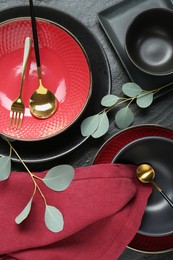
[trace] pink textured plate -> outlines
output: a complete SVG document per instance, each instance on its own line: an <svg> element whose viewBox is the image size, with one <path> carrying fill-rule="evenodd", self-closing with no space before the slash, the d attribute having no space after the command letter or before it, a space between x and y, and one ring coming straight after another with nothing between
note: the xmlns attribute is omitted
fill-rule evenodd
<svg viewBox="0 0 173 260"><path fill-rule="evenodd" d="M85 108L91 94L92 84L92 79L89 62L86 54L82 46L74 36L64 28L59 25L40 18L37 22L40 51L42 70L43 85L51 90L55 95L59 102L57 111L53 116L48 119L41 120L34 117L30 113L28 105L29 99L34 90L39 86L34 50L33 45L31 52L23 89L23 97L25 105L25 113L22 128L18 130L9 128L9 113L12 101L16 98L19 88L21 76L21 69L23 57L23 49L25 38L32 35L31 23L30 19L24 18L19 19L12 19L0 24L0 113L0 133L17 140L29 141L42 140L57 135L65 130L77 120Z"/></svg>
<svg viewBox="0 0 173 260"><path fill-rule="evenodd" d="M173 131L164 127L155 125L139 125L141 126L130 127L116 134L107 141L101 148L98 152L94 160L93 164L107 163L111 163L120 150L128 144L134 141L144 137L154 136L165 137L173 140ZM137 251L148 253L162 253L167 252L173 250L173 234L161 236L153 236L145 235L138 232L128 246L130 248Z"/></svg>

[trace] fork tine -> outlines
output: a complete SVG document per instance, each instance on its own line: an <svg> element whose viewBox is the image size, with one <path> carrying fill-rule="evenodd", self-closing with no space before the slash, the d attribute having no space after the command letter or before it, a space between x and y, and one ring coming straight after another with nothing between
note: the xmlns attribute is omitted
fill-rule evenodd
<svg viewBox="0 0 173 260"><path fill-rule="evenodd" d="M17 112L15 118L15 128L18 129L19 119L19 112Z"/></svg>
<svg viewBox="0 0 173 260"><path fill-rule="evenodd" d="M23 113L18 113L17 122L17 128L21 128L23 120Z"/></svg>
<svg viewBox="0 0 173 260"><path fill-rule="evenodd" d="M17 112L13 111L13 113L11 110L10 120L10 124L12 128L16 128L17 129L21 128L23 120L23 116L24 116L22 112Z"/></svg>
<svg viewBox="0 0 173 260"><path fill-rule="evenodd" d="M11 111L10 112L10 124L11 128L14 128L15 124L16 116L15 117L16 113L17 112Z"/></svg>
<svg viewBox="0 0 173 260"><path fill-rule="evenodd" d="M15 125L16 112L12 111L10 111L10 125L13 129Z"/></svg>
<svg viewBox="0 0 173 260"><path fill-rule="evenodd" d="M11 128L15 128L17 129L21 127L22 125L24 114L24 103L22 99L22 90L24 82L25 75L26 69L27 64L29 55L31 48L31 37L26 37L25 42L23 59L22 72L21 80L20 85L19 94L17 98L12 102L10 113L10 124Z"/></svg>
<svg viewBox="0 0 173 260"><path fill-rule="evenodd" d="M12 126L12 121L13 115L13 111L10 111L10 122L9 120L10 126Z"/></svg>

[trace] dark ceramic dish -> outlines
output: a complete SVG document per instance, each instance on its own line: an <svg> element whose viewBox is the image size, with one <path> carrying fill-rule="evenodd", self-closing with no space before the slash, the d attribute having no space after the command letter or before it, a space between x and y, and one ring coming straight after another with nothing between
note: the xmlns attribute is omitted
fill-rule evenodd
<svg viewBox="0 0 173 260"><path fill-rule="evenodd" d="M153 8L162 8L170 10L173 10L173 2L170 0L158 0L160 1L152 0L124 0L122 1L118 1L117 3L98 13L98 18L101 25L105 33L112 44L116 52L128 74L130 79L146 90L152 90L156 88L161 87L173 81L173 73L166 76L156 76L146 73L135 66L128 56L125 50L125 37L127 29L129 25L137 15L146 10ZM169 87L164 89L156 94L157 98L168 93L173 90L172 85Z"/></svg>
<svg viewBox="0 0 173 260"><path fill-rule="evenodd" d="M126 33L125 43L126 51L129 57L135 66L139 69L146 73L153 75L164 76L173 73L173 34L172 30L173 16L173 12L170 10L162 8L153 8L142 12L135 17L129 26Z"/></svg>
<svg viewBox="0 0 173 260"><path fill-rule="evenodd" d="M168 138L169 140L173 140L173 130L157 125L141 125L139 126L133 126L121 131L117 133L108 140L103 145L98 152L93 162L93 164L111 163L115 157L125 146L134 141L146 137L155 137ZM173 250L173 233L171 234L161 236L155 235L151 235L153 236L143 234L138 231L128 246L131 249L136 251L143 252L151 254L156 254L168 252ZM163 169L166 174L165 179L169 179L172 184L173 173L172 171L173 167L172 166L170 170L170 165L171 161L169 161L169 167L167 166ZM166 187L164 186L161 188L165 189L165 193L167 193L167 188L171 186L166 183ZM157 173L157 178L163 178L163 170L161 175ZM159 199L160 194L156 191L152 190L154 194L155 192ZM164 152L164 157L168 157L170 159L171 155L165 154ZM172 198L172 190L170 194L166 194ZM158 147L157 145L157 150L160 149L160 141ZM157 218L157 222L160 217L158 213ZM151 233L152 227L149 229L149 233ZM162 161L160 161L160 164L163 165ZM159 165L159 162L156 163ZM167 221L167 218L164 220ZM159 171L160 173L161 167ZM165 186L165 180L164 183Z"/></svg>
<svg viewBox="0 0 173 260"><path fill-rule="evenodd" d="M173 150L173 140L167 138L159 137L145 137L134 141L128 144L117 154L113 160L114 163L118 163L133 164L139 165L145 163L150 164L154 169L156 174L155 177L155 181L172 200L173 198L173 162L172 158ZM149 199L142 221L141 225L138 232L145 235L150 236L163 236L168 235L173 233L173 210L170 206L157 190L153 188L153 191ZM149 184L143 184L146 185L151 185Z"/></svg>

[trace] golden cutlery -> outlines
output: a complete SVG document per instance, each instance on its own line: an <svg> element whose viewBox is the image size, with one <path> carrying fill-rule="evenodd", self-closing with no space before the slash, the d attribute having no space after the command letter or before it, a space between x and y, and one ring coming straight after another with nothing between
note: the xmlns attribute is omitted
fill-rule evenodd
<svg viewBox="0 0 173 260"><path fill-rule="evenodd" d="M11 106L10 115L10 126L13 128L20 128L22 125L24 114L24 109L25 109L23 100L22 99L22 91L24 83L25 76L29 55L31 48L31 44L32 40L31 37L26 37L25 41L23 59L22 72L20 86L19 93L18 97L14 100Z"/></svg>
<svg viewBox="0 0 173 260"><path fill-rule="evenodd" d="M155 173L154 169L148 164L142 164L138 166L136 171L136 175L139 180L144 183L151 183L160 193L169 204L172 208L173 207L173 203L170 199L154 181Z"/></svg>
<svg viewBox="0 0 173 260"><path fill-rule="evenodd" d="M43 119L47 118L53 115L57 108L57 100L54 94L49 90L43 86L42 81L42 75L41 70L40 57L38 39L37 29L35 16L34 11L33 1L29 0L30 4L30 8L32 27L33 35L35 51L36 60L37 66L37 70L39 81L39 86L36 90L31 96L29 104L29 106L31 114L38 118Z"/></svg>

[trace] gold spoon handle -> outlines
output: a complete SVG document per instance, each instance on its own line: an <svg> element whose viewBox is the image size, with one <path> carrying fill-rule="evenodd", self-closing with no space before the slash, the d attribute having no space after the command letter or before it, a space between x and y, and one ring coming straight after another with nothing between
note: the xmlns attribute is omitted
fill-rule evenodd
<svg viewBox="0 0 173 260"><path fill-rule="evenodd" d="M153 181L151 182L154 187L161 193L162 191L162 189Z"/></svg>

